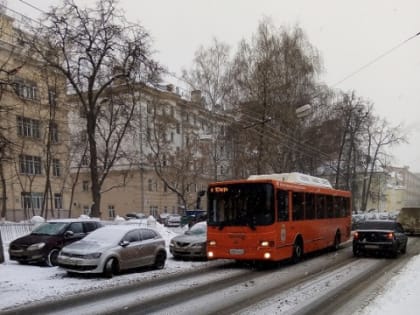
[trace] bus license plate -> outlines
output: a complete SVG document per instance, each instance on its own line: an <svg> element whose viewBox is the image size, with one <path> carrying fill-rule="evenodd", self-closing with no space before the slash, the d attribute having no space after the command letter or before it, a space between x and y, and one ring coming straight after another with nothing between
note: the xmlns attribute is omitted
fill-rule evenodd
<svg viewBox="0 0 420 315"><path fill-rule="evenodd" d="M244 253L244 249L230 249L230 254L233 255L243 255Z"/></svg>

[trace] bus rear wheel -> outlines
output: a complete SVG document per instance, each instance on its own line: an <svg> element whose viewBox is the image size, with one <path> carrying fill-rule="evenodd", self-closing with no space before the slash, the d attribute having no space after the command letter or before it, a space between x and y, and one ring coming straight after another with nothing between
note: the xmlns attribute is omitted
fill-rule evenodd
<svg viewBox="0 0 420 315"><path fill-rule="evenodd" d="M332 249L333 251L337 251L339 249L341 242L341 235L339 231L337 231L335 235L334 241Z"/></svg>
<svg viewBox="0 0 420 315"><path fill-rule="evenodd" d="M293 263L297 263L302 259L303 253L303 246L301 240L300 241L299 239L295 241L293 248L293 252L292 259Z"/></svg>

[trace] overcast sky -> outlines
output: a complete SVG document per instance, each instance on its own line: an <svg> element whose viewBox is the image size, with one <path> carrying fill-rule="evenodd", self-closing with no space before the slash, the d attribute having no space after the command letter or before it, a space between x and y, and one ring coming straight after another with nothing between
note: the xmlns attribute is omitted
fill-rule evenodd
<svg viewBox="0 0 420 315"><path fill-rule="evenodd" d="M231 45L234 52L239 41L244 38L249 38L256 32L258 23L265 17L270 17L277 27L299 25L305 32L312 45L320 51L325 69L319 79L332 87L345 91L355 90L357 95L371 101L374 105L376 114L386 119L393 125L403 124L409 135L410 144L395 148L391 151L396 155L395 166L409 166L412 172L420 172L420 36L415 36L420 30L420 0L354 0L350 1L324 0L228 0L120 0L120 6L125 10L127 18L133 22L138 22L149 31L154 40L154 47L157 51L156 58L171 71L180 74L181 69L190 67L195 52L200 45L208 46L214 37ZM8 0L9 7L35 18L40 13L19 0ZM59 0L25 0L23 1L46 11L51 4L59 4ZM384 56L371 65L363 67L381 56ZM91 0L84 0L77 3L95 3Z"/></svg>

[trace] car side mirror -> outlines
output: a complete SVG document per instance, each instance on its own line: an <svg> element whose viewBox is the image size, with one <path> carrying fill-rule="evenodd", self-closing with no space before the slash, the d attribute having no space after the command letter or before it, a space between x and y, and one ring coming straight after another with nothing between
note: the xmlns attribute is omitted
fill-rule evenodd
<svg viewBox="0 0 420 315"><path fill-rule="evenodd" d="M129 241L125 240L122 241L118 244L123 247L125 247L129 245L131 243Z"/></svg>
<svg viewBox="0 0 420 315"><path fill-rule="evenodd" d="M70 238L74 236L74 232L69 230L68 232L67 230L64 234L65 239L66 238Z"/></svg>

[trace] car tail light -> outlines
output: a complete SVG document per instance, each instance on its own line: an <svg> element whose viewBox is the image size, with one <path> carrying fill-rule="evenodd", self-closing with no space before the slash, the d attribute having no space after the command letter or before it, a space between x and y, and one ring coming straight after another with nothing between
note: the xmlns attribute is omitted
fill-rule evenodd
<svg viewBox="0 0 420 315"><path fill-rule="evenodd" d="M359 236L358 232L354 232L353 237L356 241L359 237Z"/></svg>

